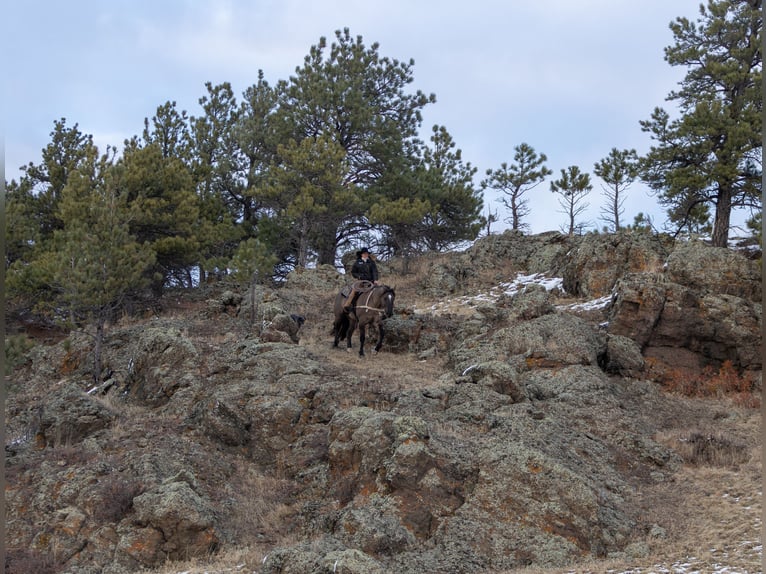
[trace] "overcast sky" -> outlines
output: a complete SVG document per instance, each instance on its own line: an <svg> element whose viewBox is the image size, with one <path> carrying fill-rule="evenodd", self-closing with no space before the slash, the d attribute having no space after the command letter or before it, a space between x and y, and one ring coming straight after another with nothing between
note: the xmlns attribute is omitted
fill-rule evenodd
<svg viewBox="0 0 766 574"><path fill-rule="evenodd" d="M587 200L591 207L579 219L601 229L601 211L605 202L600 180L593 175L593 165L614 147L646 153L651 142L639 127L657 105L674 110L665 99L686 73L665 63L663 48L674 43L668 24L679 16L698 19L700 0L388 0L384 3L367 0L29 0L5 3L3 12L5 53L4 111L5 179L19 179L19 166L41 161L41 150L48 144L55 120L61 118L92 136L102 152L108 143L122 149L124 140L143 131L143 119L154 115L157 107L171 100L191 115L202 115L197 99L206 94L205 83L230 82L239 101L244 90L256 83L259 68L271 85L290 77L322 35L332 42L335 31L347 27L353 36L362 36L366 46L379 42L379 55L404 61L414 60L412 89L436 94L437 102L425 108L422 135L427 139L434 124L445 125L463 154L463 160L478 168L477 186L487 170L499 168L502 162L513 163L514 146L525 142L546 156L554 175L526 195L531 212L524 220L534 233L564 228L567 218L548 185L567 166L576 165L592 175L594 187ZM650 213L659 228L666 217L644 185L636 181L627 192L623 221L630 224L638 212ZM485 206L504 219L510 215L492 194L485 195Z"/></svg>

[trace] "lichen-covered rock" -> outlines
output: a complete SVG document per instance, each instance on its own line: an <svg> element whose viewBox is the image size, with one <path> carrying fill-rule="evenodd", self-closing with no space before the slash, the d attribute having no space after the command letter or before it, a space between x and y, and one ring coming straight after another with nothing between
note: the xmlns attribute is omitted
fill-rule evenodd
<svg viewBox="0 0 766 574"><path fill-rule="evenodd" d="M588 234L574 241L571 251L567 253L566 262L561 270L564 290L573 295L594 298L608 295L619 278L630 273L656 273L662 270L671 247L670 243L650 234L622 231L612 235Z"/></svg>
<svg viewBox="0 0 766 574"><path fill-rule="evenodd" d="M498 261L508 261L513 268L525 270L529 273L546 273L559 268L571 247L572 239L560 232L554 231L533 235L524 235L520 230L506 230L502 233L485 236L477 240L466 252L479 267L488 268L496 267Z"/></svg>
<svg viewBox="0 0 766 574"><path fill-rule="evenodd" d="M233 446L246 445L250 440L250 433L251 421L246 418L220 398L213 396L207 399L197 402L186 423L199 427L208 436L226 445Z"/></svg>
<svg viewBox="0 0 766 574"><path fill-rule="evenodd" d="M288 274L286 281L286 287L291 290L304 289L309 289L323 291L332 291L339 289L345 285L347 281L347 277L337 271L334 266L328 265L319 265L315 268L310 269L308 268L298 267Z"/></svg>
<svg viewBox="0 0 766 574"><path fill-rule="evenodd" d="M528 284L519 293L512 297L508 305L510 309L511 318L520 321L526 321L532 319L554 312L555 309L551 300L551 294L544 286L537 284ZM503 304L502 296L498 304Z"/></svg>
<svg viewBox="0 0 766 574"><path fill-rule="evenodd" d="M111 424L115 417L111 410L104 405L82 391L76 383L66 382L61 386L52 391L42 408L36 440L40 446L70 445L78 443L94 432L106 428Z"/></svg>
<svg viewBox="0 0 766 574"><path fill-rule="evenodd" d="M573 364L596 365L605 349L605 339L585 321L572 315L561 313L545 315L498 330L491 339L498 349L508 357L523 356L528 366L543 366L547 367Z"/></svg>
<svg viewBox="0 0 766 574"><path fill-rule="evenodd" d="M699 241L680 242L668 257L666 274L669 281L680 284L703 295L708 294L733 296L755 302L761 302L762 292L762 279L759 261L750 259L741 253L729 249L709 246Z"/></svg>
<svg viewBox="0 0 766 574"><path fill-rule="evenodd" d="M166 404L179 389L190 386L195 379L194 374L198 353L192 342L177 329L156 327L143 330L133 346L133 351L128 368L127 386L130 398L139 403L154 407Z"/></svg>
<svg viewBox="0 0 766 574"><path fill-rule="evenodd" d="M745 265L727 253L716 253L710 277L697 277L692 260L701 264L706 247L695 243L663 270L649 236L595 234L581 238L552 233L533 236L510 232L481 239L463 253L429 254L417 262L434 271L433 292L488 293L487 282L507 280L509 271L568 277L581 294L601 292L614 279L607 260L621 268L605 316L576 316L563 305L572 296L534 286L452 312L433 314L413 276L404 276L382 354L365 359L331 350L332 296L346 278L332 267L297 271L278 289L257 288L252 301L229 286L209 287L193 301L178 301L171 313L149 319L130 317L109 327L103 350L113 383L86 395L91 341L83 336L35 347L10 375L6 415L11 433L6 449L7 545L14 550L10 572L29 557L52 561L71 574L123 574L169 566L166 562L246 546L254 552L243 569L269 573L510 572L529 567L576 569L577 561L645 554L654 532L665 528L669 539L680 524L647 515L647 492L661 504L679 497L675 477L682 461L662 437L705 422L715 428L737 424L747 413L722 401L678 398L647 378L658 355L672 365L730 360L760 384L760 303ZM306 322L296 333L294 313L305 314ZM728 268L748 279L739 284ZM256 323L247 312L258 310Z"/></svg>
<svg viewBox="0 0 766 574"><path fill-rule="evenodd" d="M608 333L616 335L625 336L635 341L642 349L650 340L654 329L663 311L666 298L667 285L662 275L633 273L626 275L616 282L608 317Z"/></svg>
<svg viewBox="0 0 766 574"><path fill-rule="evenodd" d="M607 373L618 374L622 376L638 378L643 374L646 364L639 345L632 339L618 335L608 335L606 350L603 367Z"/></svg>
<svg viewBox="0 0 766 574"><path fill-rule="evenodd" d="M737 368L756 371L762 368L759 339L753 337L761 328L761 304L745 298L700 291L677 283L659 280L656 275L633 274L622 279L617 284L608 322L608 334L627 337L635 341L644 352L671 364L675 357L687 356L682 366L700 369L707 365L731 361Z"/></svg>
<svg viewBox="0 0 766 574"><path fill-rule="evenodd" d="M153 557L161 556L171 559L186 559L190 557L209 555L221 543L215 527L215 512L209 501L198 494L186 480L172 478L133 499L135 511L134 522L150 534L142 541L145 547L142 551ZM148 565L157 560L149 560Z"/></svg>

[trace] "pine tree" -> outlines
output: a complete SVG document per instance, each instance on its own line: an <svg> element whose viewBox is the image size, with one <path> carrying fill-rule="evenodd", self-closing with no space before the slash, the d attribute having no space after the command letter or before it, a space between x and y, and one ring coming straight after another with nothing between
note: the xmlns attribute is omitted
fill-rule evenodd
<svg viewBox="0 0 766 574"><path fill-rule="evenodd" d="M435 101L435 95L427 96L419 91L408 93L405 89L412 81L413 60L406 63L380 56L378 43L366 47L361 36L353 38L347 28L335 33L335 40L330 46L324 37L312 47L303 64L289 80L280 82L277 87L280 98L276 122L282 144L293 138L299 145L305 139L315 140L320 136L339 145L344 151L344 170L340 184L357 195L360 199L352 205L345 204L342 211L329 210L324 219L326 236L334 238L335 245L316 254L319 264L333 264L338 246L347 244L352 237L371 228L366 216L366 210L379 199L384 179L410 168L408 157L414 145L422 119L421 111L424 106ZM384 195L390 202L398 199L390 186Z"/></svg>
<svg viewBox="0 0 766 574"><path fill-rule="evenodd" d="M166 285L192 286L192 269L200 262L199 200L194 191L193 180L188 167L177 157L163 157L160 145L152 144L141 147L134 143L126 146L122 157L115 168L115 184L124 200L128 215L130 233L141 243L150 246L156 257L153 273L153 288L156 294L160 294Z"/></svg>
<svg viewBox="0 0 766 574"><path fill-rule="evenodd" d="M34 197L34 215L36 219L41 241L48 239L56 229L62 229L62 223L57 216L58 202L71 174L87 159L93 140L91 135L82 133L76 124L71 128L66 127L66 118L54 122L54 129L51 133L51 141L42 151L42 162L36 165L30 162L27 166L22 167L22 187L31 191Z"/></svg>
<svg viewBox="0 0 766 574"><path fill-rule="evenodd" d="M505 220L510 223L513 230L522 230L528 226L522 221L525 216L529 214L528 199L523 195L541 183L553 172L544 165L547 160L546 154L538 154L529 144L523 143L514 148L515 152L514 157L515 163L510 165L503 161L499 169L486 171L487 178L481 182L482 189L493 189L501 192L500 202L510 211L510 217Z"/></svg>
<svg viewBox="0 0 766 574"><path fill-rule="evenodd" d="M418 226L422 246L428 250L439 251L449 248L463 241L474 240L485 223L481 215L483 200L480 192L474 189L473 178L477 170L468 162L463 162L461 150L456 148L456 144L444 126L433 126L430 140L432 145L425 149L421 171L422 177L418 179L418 196L428 202L429 207Z"/></svg>
<svg viewBox="0 0 766 574"><path fill-rule="evenodd" d="M106 323L122 305L126 296L139 290L147 284L148 272L154 261L154 253L146 245L142 245L129 233L128 212L115 184L113 164L109 152L97 160L94 147L90 158L69 177L60 201L59 215L64 227L55 232L54 242L57 249L48 252L37 264L47 266L55 298L47 302L52 311L71 328L93 328L94 352L92 373L95 383L101 379L101 352Z"/></svg>
<svg viewBox="0 0 766 574"><path fill-rule="evenodd" d="M588 224L584 222L576 223L576 217L586 210L589 205L583 201L592 188L589 174L581 172L578 166L568 166L567 170L561 169L561 177L550 183L550 190L560 196L559 202L568 218L568 235L573 236L575 231Z"/></svg>
<svg viewBox="0 0 766 574"><path fill-rule="evenodd" d="M660 202L667 207L670 218L680 229L696 219L696 225L704 224L708 216L707 206L714 206L712 245L725 247L728 243L731 214L734 208L761 210L762 89L762 0L712 0L700 7L700 17L696 23L686 18L678 18L670 24L676 43L665 49L665 59L671 66L683 66L688 69L678 91L671 92L667 99L678 103L681 117L674 119L662 108L655 108L650 120L641 121L642 130L651 134L655 144L641 161L641 177L658 195Z"/></svg>
<svg viewBox="0 0 766 574"><path fill-rule="evenodd" d="M621 229L620 218L624 211L623 206L626 190L638 176L638 156L634 149L620 151L613 147L609 155L594 164L594 173L604 181L603 189L608 202L601 210L603 220L608 223L615 232Z"/></svg>
<svg viewBox="0 0 766 574"><path fill-rule="evenodd" d="M269 199L269 205L273 206L276 216L282 223L286 232L285 237L290 239L296 249L296 267L306 267L316 253L319 263L326 263L334 258L337 242L336 233L339 226L338 220L347 214L358 210L358 199L351 189L342 182L347 169L344 149L328 137L322 136L316 138L305 138L299 143L292 141L277 150L282 164L273 168L271 185L262 192L263 197Z"/></svg>

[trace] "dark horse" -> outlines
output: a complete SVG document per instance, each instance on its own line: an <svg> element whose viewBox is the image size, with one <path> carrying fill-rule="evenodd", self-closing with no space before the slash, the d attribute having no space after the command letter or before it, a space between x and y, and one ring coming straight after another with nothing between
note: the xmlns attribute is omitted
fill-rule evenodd
<svg viewBox="0 0 766 574"><path fill-rule="evenodd" d="M355 302L350 309L346 310L342 307L346 297L343 290L336 295L334 307L335 320L333 329L334 339L333 347L338 347L339 341L346 338L348 351L352 348L352 336L354 331L358 325L360 342L359 355L364 357L364 348L367 326L378 326L378 339L373 352L378 352L382 346L384 334L383 320L392 316L395 296L395 289L385 285L376 285L358 295Z"/></svg>

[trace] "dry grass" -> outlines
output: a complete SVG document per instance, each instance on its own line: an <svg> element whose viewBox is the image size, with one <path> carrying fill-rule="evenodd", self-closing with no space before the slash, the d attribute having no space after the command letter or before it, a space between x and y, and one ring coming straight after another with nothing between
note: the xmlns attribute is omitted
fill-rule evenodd
<svg viewBox="0 0 766 574"><path fill-rule="evenodd" d="M267 545L274 544L277 540L281 543L288 542L292 535L289 528L295 510L289 502L293 497L293 483L283 478L263 474L246 461L238 461L235 471L227 481L222 493L229 501L232 507L226 521L226 528L236 532L240 538L258 540Z"/></svg>

